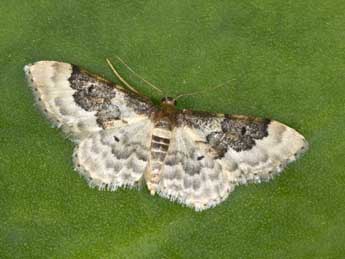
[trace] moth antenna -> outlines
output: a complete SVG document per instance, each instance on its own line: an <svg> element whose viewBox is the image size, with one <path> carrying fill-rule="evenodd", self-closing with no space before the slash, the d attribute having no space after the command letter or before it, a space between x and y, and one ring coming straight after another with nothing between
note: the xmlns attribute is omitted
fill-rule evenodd
<svg viewBox="0 0 345 259"><path fill-rule="evenodd" d="M106 58L106 61L109 66L114 74L115 74L118 79L132 91L137 94L142 96L143 95L139 92L126 81L118 72L112 64L108 58Z"/></svg>
<svg viewBox="0 0 345 259"><path fill-rule="evenodd" d="M184 93L179 95L174 99L176 100L182 97L189 96L197 95L199 94L203 94L207 92L212 91L221 87L223 87L228 83L232 81L235 81L235 79L230 79L232 80L229 80L225 82L215 86L210 89L207 89L193 92L189 93Z"/></svg>
<svg viewBox="0 0 345 259"><path fill-rule="evenodd" d="M149 81L145 79L137 73L127 64L118 56L115 57L131 72L138 78L150 86L154 89L162 94L163 94L163 91L159 88Z"/></svg>

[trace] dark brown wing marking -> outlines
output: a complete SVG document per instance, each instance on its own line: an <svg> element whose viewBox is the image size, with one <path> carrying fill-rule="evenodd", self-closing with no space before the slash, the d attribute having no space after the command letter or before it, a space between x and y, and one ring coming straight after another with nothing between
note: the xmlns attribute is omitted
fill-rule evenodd
<svg viewBox="0 0 345 259"><path fill-rule="evenodd" d="M132 109L138 115L145 114L150 115L154 107L150 100L133 92L104 79L96 75L93 75L75 65L72 65L72 72L69 80L71 88L75 89L76 91L73 95L75 102L82 108L87 111L96 111L97 123L103 128L107 128L112 121L121 119L121 114L124 112L122 107L124 103L127 109Z"/></svg>
<svg viewBox="0 0 345 259"><path fill-rule="evenodd" d="M222 154L226 153L228 146L237 151L237 152L241 151L250 150L255 144L255 140L262 139L268 136L267 128L271 120L252 117L243 116L227 115L221 123L221 131L211 133L207 136L207 140L210 144L213 147L217 150Z"/></svg>
<svg viewBox="0 0 345 259"><path fill-rule="evenodd" d="M255 144L255 140L258 140L267 137L268 133L267 129L270 122L270 119L265 119L253 117L236 115L227 115L202 112L182 111L178 116L178 126L189 126L207 133L206 138L207 143L218 152L219 157L223 157L229 147L239 152L240 151L250 150Z"/></svg>

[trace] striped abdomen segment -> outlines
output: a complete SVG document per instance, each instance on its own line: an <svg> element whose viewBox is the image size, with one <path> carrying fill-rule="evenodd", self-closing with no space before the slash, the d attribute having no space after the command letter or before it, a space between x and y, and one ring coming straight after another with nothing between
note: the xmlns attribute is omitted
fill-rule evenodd
<svg viewBox="0 0 345 259"><path fill-rule="evenodd" d="M151 158L149 162L150 166L149 171L146 176L146 180L148 187L151 191L152 194L156 191L156 187L160 179L160 176L164 162L166 157L170 142L171 136L171 124L169 120L165 119L161 119L156 123L152 134L150 154L150 158Z"/></svg>

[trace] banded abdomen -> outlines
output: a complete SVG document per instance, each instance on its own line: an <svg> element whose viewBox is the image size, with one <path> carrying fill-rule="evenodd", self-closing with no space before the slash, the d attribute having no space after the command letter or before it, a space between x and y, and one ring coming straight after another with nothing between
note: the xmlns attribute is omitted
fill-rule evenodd
<svg viewBox="0 0 345 259"><path fill-rule="evenodd" d="M156 122L152 133L150 153L150 160L145 174L145 178L148 188L151 192L151 195L155 193L159 182L162 169L167 153L169 147L171 136L172 127L170 119L164 117L160 119Z"/></svg>

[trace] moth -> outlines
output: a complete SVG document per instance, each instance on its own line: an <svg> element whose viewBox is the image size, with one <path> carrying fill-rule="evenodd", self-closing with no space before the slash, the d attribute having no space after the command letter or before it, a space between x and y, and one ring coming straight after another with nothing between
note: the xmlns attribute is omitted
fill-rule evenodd
<svg viewBox="0 0 345 259"><path fill-rule="evenodd" d="M151 194L156 194L200 211L213 207L225 200L237 185L271 180L308 148L308 144L304 137L295 130L275 120L239 115L232 115L176 109L176 99L169 97L163 97L159 105L154 105L149 99L131 88L121 86L89 72L75 65L53 61L40 61L25 66L24 70L39 107L50 121L57 127L62 129L76 144L73 155L74 168L85 178L90 186L113 191L120 187L138 187L145 183Z"/></svg>

